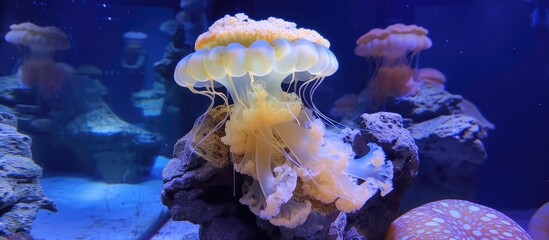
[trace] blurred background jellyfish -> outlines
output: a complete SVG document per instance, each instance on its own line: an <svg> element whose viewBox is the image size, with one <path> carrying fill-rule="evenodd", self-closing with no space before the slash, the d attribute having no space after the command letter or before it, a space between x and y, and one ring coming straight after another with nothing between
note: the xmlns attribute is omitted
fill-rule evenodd
<svg viewBox="0 0 549 240"><path fill-rule="evenodd" d="M429 37L427 37L427 29L414 25L393 24L384 29L375 28L360 37L356 42L355 54L372 60L377 68L372 79L369 81L367 89L361 93L359 104L366 106L361 106L361 110L374 110L384 104L387 98L396 98L413 94L417 91L420 82L415 77L415 71L411 66L415 57L422 51L431 47L432 43Z"/></svg>
<svg viewBox="0 0 549 240"><path fill-rule="evenodd" d="M440 71L436 69L432 68L422 68L415 71L415 78L416 80L424 85L434 87L440 89L444 89L445 87L446 82L446 78L444 74Z"/></svg>
<svg viewBox="0 0 549 240"><path fill-rule="evenodd" d="M177 14L175 18L179 23L183 25L185 38L184 40L184 44L192 46L194 42L200 34L206 31L208 24L207 17L204 11L207 7L207 0L182 0L180 3L181 11Z"/></svg>
<svg viewBox="0 0 549 240"><path fill-rule="evenodd" d="M184 10L202 10L206 8L207 6L207 0L181 0L180 3L180 8Z"/></svg>
<svg viewBox="0 0 549 240"><path fill-rule="evenodd" d="M215 97L220 97L228 107L229 100L226 95L215 90L217 84L223 85L227 90L234 104L230 111L229 120L219 123L216 129L225 124L225 136L220 139L234 155L234 169L241 174L248 175L254 179L253 183L244 187L244 194L239 202L248 206L253 213L275 225L293 228L301 224L306 220L312 205L309 200L295 201L294 190L328 204L333 202L340 211L351 212L358 209L380 189L382 197L392 190L392 179L393 171L391 162L385 161L385 155L380 147L374 144L370 146L371 152L362 158L354 159L352 147L336 134L329 135L323 122L315 117L310 109L302 105L302 95L308 85L315 89L325 77L333 74L338 68L338 61L329 49L329 42L313 30L296 28L296 24L272 17L266 20L256 21L242 13L234 16L227 16L215 22L195 43L196 52L188 55L178 63L174 75L176 82L195 93L205 95L212 99L211 111ZM298 177L302 180L302 189L296 190ZM200 127L203 118L198 118L196 127ZM284 82L290 84L286 90L281 87ZM187 146L187 152L193 147Z"/></svg>
<svg viewBox="0 0 549 240"><path fill-rule="evenodd" d="M53 58L55 50L66 50L70 48L70 43L65 33L55 27L50 26L46 27L42 27L29 22L18 24L14 24L10 26L10 30L5 36L6 41L16 45L21 50L22 56L22 62L18 69L17 74L20 81L24 86L33 88L34 87L38 88L41 95L45 100L52 100L61 89L64 82L73 71L72 67L67 64L54 62Z"/></svg>
<svg viewBox="0 0 549 240"><path fill-rule="evenodd" d="M143 45L146 41L148 37L146 33L140 32L133 32L132 31L124 33L123 38L125 44L124 48L124 52L121 64L125 69L134 70L143 67L146 59L146 52Z"/></svg>

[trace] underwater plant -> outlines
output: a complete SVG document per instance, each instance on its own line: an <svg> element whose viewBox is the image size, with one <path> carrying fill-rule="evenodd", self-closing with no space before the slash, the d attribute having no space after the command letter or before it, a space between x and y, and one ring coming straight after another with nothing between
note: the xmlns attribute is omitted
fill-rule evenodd
<svg viewBox="0 0 549 240"><path fill-rule="evenodd" d="M375 109L384 103L388 97L396 98L413 94L417 92L421 82L416 80L415 71L411 67L413 59L420 52L431 47L432 43L429 37L427 37L428 31L427 29L414 25L393 24L384 29L375 28L360 37L356 42L355 55L372 59L378 68L375 74L369 83L367 88L361 95L364 104L369 105L361 108L366 108Z"/></svg>
<svg viewBox="0 0 549 240"><path fill-rule="evenodd" d="M55 27L50 26L44 27L38 26L30 22L10 25L10 30L5 36L6 41L17 45L22 54L22 62L17 71L17 75L21 83L27 87L38 87L41 93L46 99L50 98L62 88L64 82L73 71L72 67L67 64L54 62L53 55L56 50L66 50L70 48L70 44L65 33Z"/></svg>
<svg viewBox="0 0 549 240"><path fill-rule="evenodd" d="M256 21L243 14L227 15L216 22L196 40L195 47L196 52L188 55L178 63L174 74L175 82L195 93L207 96L212 100L208 111L212 109L216 97L220 97L229 108L229 97L215 88L219 86L225 86L233 103L224 121L218 124L217 129L225 125L225 136L220 140L230 147L234 168L237 172L253 177L254 183L244 186L244 194L240 199L253 213L275 225L293 228L304 223L311 210L311 202L295 195L306 196L326 204L334 203L340 211L349 212L358 211L379 189L383 197L392 190L393 167L391 162L386 160L383 150L375 144L369 143L370 152L362 158L353 159L355 155L350 144L342 139L351 132L348 128L340 133L330 131L319 117L323 117L322 113L318 112L311 100L309 108L305 106L303 96L307 88L311 87L311 94L326 77L332 75L338 68L337 59L329 49L330 43L314 30L296 28L296 24L272 17L266 20ZM205 115L195 121L199 128ZM194 146L187 146L188 155ZM281 88L283 84L289 84L286 89Z"/></svg>

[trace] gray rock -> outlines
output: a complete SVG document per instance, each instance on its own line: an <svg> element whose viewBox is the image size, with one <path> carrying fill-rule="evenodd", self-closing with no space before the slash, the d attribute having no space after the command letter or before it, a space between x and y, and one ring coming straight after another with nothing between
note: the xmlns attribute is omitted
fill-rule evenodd
<svg viewBox="0 0 549 240"><path fill-rule="evenodd" d="M483 163L486 158L486 152L482 141L486 136L485 128L483 128L475 118L460 114L453 115L445 115L429 120L415 124L409 127L411 133L417 143L422 161L420 168L421 176L416 182L412 188L414 193L406 197L405 209L412 208L427 202L437 200L442 196L448 198L472 199L475 195L475 184L474 179L475 171L478 165Z"/></svg>
<svg viewBox="0 0 549 240"><path fill-rule="evenodd" d="M0 236L10 236L16 234L30 232L31 224L35 217L38 210L43 209L53 211L57 210L55 204L44 196L39 183L39 179L42 175L42 169L32 161L30 148L31 142L30 137L18 133L16 129L17 122L14 116L6 113L0 113L0 149Z"/></svg>
<svg viewBox="0 0 549 240"><path fill-rule="evenodd" d="M483 163L487 155L482 141L487 138L487 131L492 130L496 127L482 116L479 109L472 103L458 95L454 95L442 89L426 87L421 89L415 95L404 97L389 105L388 110L399 113L405 118L410 119L406 127L411 133L419 148L419 152L422 162L419 170L421 174L417 178L408 194L404 198L403 209L407 210L428 202L444 198L456 198L473 200L475 195L475 171L478 165Z"/></svg>
<svg viewBox="0 0 549 240"><path fill-rule="evenodd" d="M169 208L172 219L178 221L187 221L201 225L201 233L209 239L230 239L229 235L236 238L236 233L244 234L238 239L262 239L264 234L255 224L255 217L246 206L242 206L238 201L240 193L236 187L242 184L233 182L234 171L229 163L229 148L219 140L224 133L223 129L212 133L210 140L194 147L195 151L189 155L187 141L191 141L195 144L201 140L200 136L211 129L219 121L224 117L226 110L219 108L210 111L203 124L202 131L195 134L189 134L179 140L174 147L174 157L164 168L162 174L164 184L161 195L162 202ZM225 229L228 235L222 235L219 229ZM233 230L227 230L231 225L235 226ZM213 160L219 158L222 162ZM234 191L238 191L235 196ZM220 238L215 238L216 234Z"/></svg>
<svg viewBox="0 0 549 240"><path fill-rule="evenodd" d="M11 76L6 76L0 77L0 102L4 105L12 105L17 103L18 102L18 98L17 94L14 90L21 88L21 84L18 80L16 76L17 75L9 75Z"/></svg>
<svg viewBox="0 0 549 240"><path fill-rule="evenodd" d="M440 165L448 166L450 172L464 162L479 164L483 163L486 157L486 153L481 139L486 138L486 133L475 118L460 114L453 115L443 115L430 120L411 125L408 129L415 140L425 161L435 161Z"/></svg>
<svg viewBox="0 0 549 240"><path fill-rule="evenodd" d="M154 63L154 68L157 73L171 85L175 85L173 78L173 74L176 66L179 61L188 54L192 52L192 49L188 46L185 45L181 46L176 46L173 44L177 44L177 41L182 41L182 39L177 39L177 32L173 38L173 42L169 44L166 48L163 56L161 60ZM179 29L178 31L184 31Z"/></svg>
<svg viewBox="0 0 549 240"><path fill-rule="evenodd" d="M139 182L150 170L161 147L162 138L158 135L145 130L123 121L114 114L106 104L102 103L98 103L97 107L93 110L79 115L71 121L67 123L64 129L62 138L64 143L72 149L74 153L78 156L78 160L85 169L92 169L102 177L105 181L113 183L118 183L122 182L131 183Z"/></svg>
<svg viewBox="0 0 549 240"><path fill-rule="evenodd" d="M407 130L403 127L402 118L399 114L384 112L362 115L361 134L355 139L354 146L355 151L358 157L365 155L369 150L367 143L372 142L377 144L382 147L387 157L393 163L394 169L393 186L394 190L384 197L382 197L378 194L367 202L361 209L354 213L348 214L348 220L347 231L345 239L383 239L386 230L391 222L398 216L400 205L400 200L412 182L418 171L419 165L419 160L418 149L413 138Z"/></svg>
<svg viewBox="0 0 549 240"><path fill-rule="evenodd" d="M166 92L164 85L158 82L154 82L153 88L149 90L143 90L132 95L132 100L135 107L142 109L142 115L145 117L159 117L162 111L163 105L164 103L164 99Z"/></svg>
<svg viewBox="0 0 549 240"><path fill-rule="evenodd" d="M17 132L16 127L17 127L16 118L12 115L5 113L0 113L2 121L0 124L0 135L2 146L0 149L0 155L5 155L20 156L30 158L32 157L31 150L31 139L29 136L23 135Z"/></svg>
<svg viewBox="0 0 549 240"><path fill-rule="evenodd" d="M275 226L264 220L257 218L247 207L240 204L238 200L242 193L236 186L241 186L243 181L251 181L249 177L234 172L230 163L229 148L218 140L224 134L223 127L212 134L211 141L205 142L202 147L195 147L195 151L189 153L187 141L201 141L202 132L188 135L180 140L175 146L174 157L163 171L164 185L162 193L162 201L169 208L174 220L185 220L201 225L201 234L204 239L230 239L235 230L224 230L228 224L237 226L238 232L246 230L247 235L243 239L380 239L391 221L395 219L398 212L400 198L417 172L418 164L417 148L412 137L402 125L402 119L398 114L386 113L364 115L363 132L355 140L354 147L359 157L370 151L365 143L374 142L381 146L395 166L394 191L383 198L378 194L371 198L363 208L352 214L341 213L332 205L327 205L311 199L312 207L311 212L304 224L292 229ZM202 125L201 131L208 132L223 115L217 108L209 112Z"/></svg>
<svg viewBox="0 0 549 240"><path fill-rule="evenodd" d="M451 114L459 109L459 103L463 100L462 96L452 94L442 89L430 87L426 87L421 89L414 95L402 97L397 100L399 101L392 102L388 102L386 111L391 112L399 113L405 118L410 118L415 122L419 122L434 118L441 115L447 115Z"/></svg>
<svg viewBox="0 0 549 240"><path fill-rule="evenodd" d="M7 95L0 96L0 103L13 108L18 119L19 129L33 137L33 150L36 154L34 159L47 169L66 171L82 171L88 174L98 175L108 182L127 182L134 183L140 181L149 171L152 167L154 160L161 148L162 139L159 135L135 126L120 119L116 115L104 101L103 97L107 94L107 90L98 80L83 74L71 75L71 80L66 82L64 89L54 101L55 107L45 108L39 104L37 94L21 88L17 78L12 76L0 78L0 92L5 90ZM30 158L30 148L22 148L28 152L20 153ZM34 96L26 101L23 96ZM152 97L159 98L157 94ZM19 142L25 142L24 138Z"/></svg>

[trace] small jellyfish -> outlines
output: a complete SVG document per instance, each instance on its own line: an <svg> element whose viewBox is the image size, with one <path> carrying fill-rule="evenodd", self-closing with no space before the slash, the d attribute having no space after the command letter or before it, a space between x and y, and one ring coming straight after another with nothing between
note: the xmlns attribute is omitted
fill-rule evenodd
<svg viewBox="0 0 549 240"><path fill-rule="evenodd" d="M37 87L44 98L48 100L52 98L62 87L65 80L69 77L73 70L68 64L54 62L53 55L56 50L66 50L70 48L70 43L65 33L58 29L50 26L46 27L38 26L30 22L18 24L14 24L10 26L10 30L5 36L6 41L17 45L21 51L23 63L19 66L17 75L21 83L27 87Z"/></svg>
<svg viewBox="0 0 549 240"><path fill-rule="evenodd" d="M432 43L427 34L427 29L414 25L395 24L383 29L376 28L361 36L356 42L355 54L373 60L378 68L375 75L370 81L368 87L362 94L363 102L370 105L366 109L376 109L385 102L388 97L396 98L416 93L420 83L414 77L414 70L411 66L414 58L422 51L431 47Z"/></svg>
<svg viewBox="0 0 549 240"><path fill-rule="evenodd" d="M132 70L142 67L145 62L146 58L146 54L143 45L146 41L148 37L146 33L140 32L127 32L123 34L124 44L125 42L124 50L124 54L121 63L124 68Z"/></svg>

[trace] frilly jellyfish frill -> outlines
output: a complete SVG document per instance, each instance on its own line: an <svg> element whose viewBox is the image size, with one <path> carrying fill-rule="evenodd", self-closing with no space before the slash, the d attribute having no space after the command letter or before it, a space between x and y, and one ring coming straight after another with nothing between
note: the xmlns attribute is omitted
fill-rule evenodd
<svg viewBox="0 0 549 240"><path fill-rule="evenodd" d="M328 76L332 75L338 68L337 59L329 49L329 42L315 31L296 27L294 23L275 18L255 22L242 13L234 16L227 16L215 22L206 33L200 35L195 44L196 52L187 56L178 63L174 76L177 83L195 93L207 96L212 99L220 97L228 108L230 99L215 88L221 85L226 88L234 104L225 123L225 136L221 139L236 157L233 163L235 171L252 177L256 181L245 187L240 202L248 206L253 213L275 225L292 228L304 223L311 209L311 202L305 199L295 199L295 191L327 204L335 202L335 206L341 211L350 212L357 210L379 190L383 196L392 190L392 164L386 160L383 150L375 144L370 144L371 152L361 159L353 159L354 153L350 145L342 140L341 136L330 132L316 116L323 116L312 106L304 107L301 96L308 86L314 89ZM296 190L298 177L302 182L300 190ZM283 156L284 161L275 161L275 155ZM199 127L203 118L198 118L195 126ZM281 88L283 84L289 85L286 89ZM190 152L193 146L187 146Z"/></svg>

